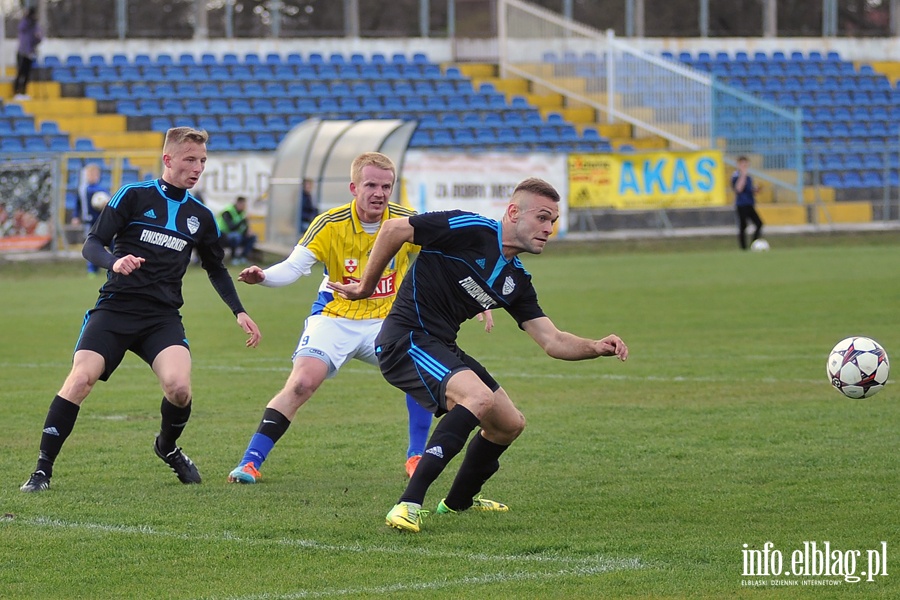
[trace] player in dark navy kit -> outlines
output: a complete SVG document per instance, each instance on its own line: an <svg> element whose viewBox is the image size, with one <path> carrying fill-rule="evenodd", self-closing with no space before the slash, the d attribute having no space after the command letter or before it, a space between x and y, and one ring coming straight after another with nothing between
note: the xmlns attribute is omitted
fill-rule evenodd
<svg viewBox="0 0 900 600"><path fill-rule="evenodd" d="M484 483L499 469L499 457L524 429L526 419L486 369L455 344L460 324L486 309L504 308L549 356L567 361L609 356L627 359L627 347L616 334L595 341L559 330L540 308L530 276L516 256L524 252L540 255L558 217L559 194L549 183L532 177L517 185L501 222L463 211L436 212L387 221L381 229L359 283L329 283L329 287L350 300L368 297L374 290L384 268L403 243L410 242L422 246L420 254L401 286L394 304L375 342L380 368L387 381L407 393L437 415L446 413L437 425L420 462L398 504L386 515L387 524L400 530L419 532L425 494L453 457L462 450L473 429L482 426L470 443L448 495L438 503L437 512L445 514L466 510L507 511L507 505L478 496Z"/></svg>
<svg viewBox="0 0 900 600"><path fill-rule="evenodd" d="M36 469L20 490L32 493L49 489L54 461L72 430L81 405L98 379L107 381L129 349L149 364L157 377L163 390L161 427L153 446L155 452L175 473L182 484L200 483L201 477L195 465L176 445L191 413L191 355L179 311L183 303L182 282L195 248L215 290L236 316L238 325L248 334L246 346L257 347L261 336L258 328L242 306L231 277L223 263L224 256L214 215L189 193L205 169L207 133L180 126L167 131L164 145L162 179L123 186L113 197L91 229L81 253L87 260L109 270L95 307L87 312L75 350L72 369L49 409L44 425ZM115 255L106 249L115 238Z"/></svg>

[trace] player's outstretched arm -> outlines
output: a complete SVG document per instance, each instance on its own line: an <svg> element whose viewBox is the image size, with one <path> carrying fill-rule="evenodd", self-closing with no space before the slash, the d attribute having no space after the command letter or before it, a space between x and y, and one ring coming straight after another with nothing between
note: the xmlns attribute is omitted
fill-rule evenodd
<svg viewBox="0 0 900 600"><path fill-rule="evenodd" d="M255 265L243 269L239 275L237 280L250 284L261 284L265 287L279 287L291 284L301 277L309 275L312 267L318 260L314 254L307 248L298 244L288 258L265 269Z"/></svg>
<svg viewBox="0 0 900 600"><path fill-rule="evenodd" d="M372 295L385 269L390 261L406 242L413 243L414 229L407 218L388 219L381 227L366 265L358 283L352 283L344 284L336 282L329 282L327 286L344 298L350 300L358 300L367 298Z"/></svg>
<svg viewBox="0 0 900 600"><path fill-rule="evenodd" d="M246 312L241 312L236 315L238 325L248 334L248 338L246 344L247 347L257 347L261 339L261 333L258 327Z"/></svg>
<svg viewBox="0 0 900 600"><path fill-rule="evenodd" d="M548 317L540 317L523 323L522 327L549 356L563 360L579 360L590 359L605 356L615 356L622 361L627 360L628 350L624 342L615 333L598 340L594 340L580 337L558 329Z"/></svg>

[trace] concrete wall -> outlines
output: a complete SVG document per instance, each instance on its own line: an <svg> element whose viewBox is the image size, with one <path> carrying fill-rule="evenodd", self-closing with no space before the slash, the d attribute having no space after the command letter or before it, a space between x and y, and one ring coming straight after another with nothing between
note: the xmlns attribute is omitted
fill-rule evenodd
<svg viewBox="0 0 900 600"><path fill-rule="evenodd" d="M183 53L191 53L198 57L205 53L217 54L234 53L242 56L247 53L265 54L275 52L284 55L296 51L305 56L316 51L326 56L332 53L352 54L360 53L368 57L375 53L385 54L404 53L409 57L418 52L426 53L433 62L497 62L497 43L495 39L456 39L408 38L386 39L333 38L307 39L297 39L179 40L135 39L123 40L96 40L48 39L41 46L41 55L53 54L62 57L72 54L99 54L110 57L114 54L124 54L131 57L137 54L157 55L167 53L176 57ZM772 53L777 50L785 52L838 51L845 60L862 61L900 61L900 38L632 38L629 42L651 53L689 51L695 54L700 51L716 52L725 51L733 55L736 51ZM0 49L0 59L10 65L14 59L16 41L6 39ZM545 50L562 50L562 45L537 43L530 45L531 60L540 58ZM567 40L564 48L582 52L595 48L592 41Z"/></svg>

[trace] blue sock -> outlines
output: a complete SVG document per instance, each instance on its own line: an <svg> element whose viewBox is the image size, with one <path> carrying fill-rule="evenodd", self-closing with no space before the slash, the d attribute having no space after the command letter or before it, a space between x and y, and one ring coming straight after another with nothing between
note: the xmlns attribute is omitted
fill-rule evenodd
<svg viewBox="0 0 900 600"><path fill-rule="evenodd" d="M240 461L239 467L251 462L255 464L256 469L260 469L262 464L266 459L268 454L276 443L269 437L260 433L256 433L252 436L241 462Z"/></svg>
<svg viewBox="0 0 900 600"><path fill-rule="evenodd" d="M406 400L409 417L409 445L407 453L407 458L416 455L422 455L425 449L433 417L431 413L424 408L409 395L407 393Z"/></svg>

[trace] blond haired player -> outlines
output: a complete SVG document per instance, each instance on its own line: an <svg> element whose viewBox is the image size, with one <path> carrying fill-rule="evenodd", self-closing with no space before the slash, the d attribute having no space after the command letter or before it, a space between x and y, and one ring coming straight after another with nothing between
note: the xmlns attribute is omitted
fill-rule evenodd
<svg viewBox="0 0 900 600"><path fill-rule="evenodd" d="M238 483L256 483L260 475L259 469L276 443L285 433L299 409L327 378L333 377L345 362L354 358L376 366L374 340L393 303L397 289L410 264L411 256L419 250L414 244L403 244L384 268L372 296L363 302L351 302L324 289L306 322L293 357L293 368L282 390L270 400L239 464L228 476L228 481ZM311 267L318 262L323 262L329 281L344 283L356 281L366 265L378 231L387 219L413 216L414 212L390 201L397 170L388 156L375 152L366 152L352 162L350 190L354 200L317 216L287 259L264 270L255 265L243 270L238 281L272 287L288 285L302 276L311 274ZM431 414L412 401L409 421L425 422L418 456L422 453L431 422Z"/></svg>

